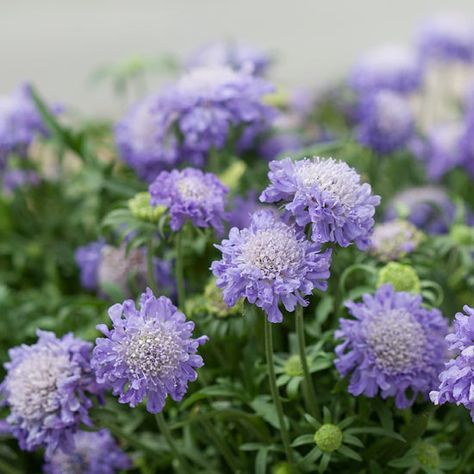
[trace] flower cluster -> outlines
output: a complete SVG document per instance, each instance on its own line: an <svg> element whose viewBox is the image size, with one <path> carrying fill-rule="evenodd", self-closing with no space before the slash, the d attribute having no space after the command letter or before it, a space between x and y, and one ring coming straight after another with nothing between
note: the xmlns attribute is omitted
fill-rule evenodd
<svg viewBox="0 0 474 474"><path fill-rule="evenodd" d="M446 349L444 339L448 329L446 321L437 309L429 310L422 306L421 297L403 292L395 292L389 284L380 287L374 295L365 294L362 303L349 302L345 304L355 319L340 319L340 327L334 335L343 342L336 348L336 368L342 376L351 374L349 392L356 396L363 394L369 397L374 397L380 392L381 398L394 397L397 408L405 408L411 405L419 393L425 396L437 385L437 376L442 368Z"/></svg>
<svg viewBox="0 0 474 474"><path fill-rule="evenodd" d="M128 404L134 407L145 399L148 412L155 413L162 411L168 394L175 401L181 400L187 391L188 382L196 380L197 376L196 369L203 365L202 357L196 354L198 346L206 342L207 337L203 336L193 339L192 334L195 324L189 320L165 297L156 298L149 288L141 297L139 309L132 300L127 300L122 304L115 304L108 311L114 327L109 330L104 323L96 327L106 336L96 340L91 363L99 382L111 387L115 396L119 394L119 402Z"/></svg>
<svg viewBox="0 0 474 474"><path fill-rule="evenodd" d="M284 204L285 215L294 219L297 225L303 228L310 223L312 230L312 239L317 243L336 242L344 248L354 242L360 250L368 247L370 235L373 229L375 208L380 202L380 197L371 194L371 186L367 183L362 184L356 171L344 162L316 157L317 158L293 161L289 158L279 161L271 161L269 177L271 184L261 193L260 200L263 202Z"/></svg>
<svg viewBox="0 0 474 474"><path fill-rule="evenodd" d="M223 228L223 221L226 217L224 209L227 190L221 183L217 177L211 173L205 173L195 168L187 168L181 171L175 170L170 172L162 171L149 187L152 205L165 205L168 209L171 218L170 225L173 231L177 231L182 227L186 220L190 220L197 227L212 227L220 232Z"/></svg>
<svg viewBox="0 0 474 474"><path fill-rule="evenodd" d="M234 306L240 298L245 298L251 303L264 310L270 322L282 322L283 316L278 304L282 303L287 311L294 311L297 304L304 306L308 304L304 296L311 294L314 288L326 290L331 258L331 250L321 252L319 245L306 240L304 233L284 223L272 211L262 210L253 214L250 226L241 230L235 227L230 230L229 237L216 246L222 253L222 259L213 263L211 268L217 280L217 286L223 290L224 301L230 306Z"/></svg>
<svg viewBox="0 0 474 474"><path fill-rule="evenodd" d="M445 337L448 344L451 357L444 369L439 376L440 383L438 389L431 392L430 397L434 404L438 405L446 403L452 403L465 406L470 412L474 423L474 401L472 396L474 377L474 309L466 305L464 308L465 314L461 313L457 313L454 323L454 331Z"/></svg>
<svg viewBox="0 0 474 474"><path fill-rule="evenodd" d="M65 450L71 449L74 434L81 423L89 424L88 411L92 404L88 394L101 394L102 388L96 383L90 364L91 344L76 338L69 334L59 339L53 333L37 330L38 341L31 346L23 345L9 350L10 361L5 364L7 375L0 387L2 396L10 411L7 421L11 426L11 432L17 438L22 449L33 450L45 446L47 454L51 454L58 448Z"/></svg>

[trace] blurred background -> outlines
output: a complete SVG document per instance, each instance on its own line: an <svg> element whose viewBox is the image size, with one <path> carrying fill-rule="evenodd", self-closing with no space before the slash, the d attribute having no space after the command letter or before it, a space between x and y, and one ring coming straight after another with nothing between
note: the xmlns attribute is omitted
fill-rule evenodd
<svg viewBox="0 0 474 474"><path fill-rule="evenodd" d="M474 17L474 4L473 0L432 1L425 0L390 2L363 0L353 2L338 0L327 1L305 0L296 1L252 0L227 1L219 0L133 0L86 0L80 1L48 0L0 0L0 95L9 92L21 81L29 79L49 98L68 104L87 114L115 115L123 110L123 104L117 101L109 84L91 80L100 68L137 55L143 58L182 59L198 46L217 39L237 39L254 44L272 52L277 60L272 75L275 81L288 86L317 86L342 75L357 57L366 50L383 42L411 43L416 26L424 16L448 9ZM166 73L154 74L145 86L150 90L166 80Z"/></svg>

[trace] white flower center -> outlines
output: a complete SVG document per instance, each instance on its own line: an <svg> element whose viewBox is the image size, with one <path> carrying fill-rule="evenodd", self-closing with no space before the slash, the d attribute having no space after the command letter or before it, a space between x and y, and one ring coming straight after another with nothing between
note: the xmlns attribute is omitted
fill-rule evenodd
<svg viewBox="0 0 474 474"><path fill-rule="evenodd" d="M375 364L386 373L390 375L401 374L420 366L423 361L423 355L426 343L426 338L423 330L420 324L407 312L403 310L389 310L364 321L364 333L367 343L375 357Z"/></svg>
<svg viewBox="0 0 474 474"><path fill-rule="evenodd" d="M155 116L150 110L150 104L147 102L141 105L135 112L130 124L130 129L132 140L132 145L136 152L146 152L158 147L158 127Z"/></svg>
<svg viewBox="0 0 474 474"><path fill-rule="evenodd" d="M213 66L211 67L206 67L196 68L180 79L177 86L179 92L191 95L197 95L209 93L222 86L234 82L240 76L230 68L225 66Z"/></svg>
<svg viewBox="0 0 474 474"><path fill-rule="evenodd" d="M210 189L203 181L196 177L190 176L188 177L184 177L179 180L176 185L179 193L181 197L185 200L202 202L208 200L212 193Z"/></svg>
<svg viewBox="0 0 474 474"><path fill-rule="evenodd" d="M379 130L388 134L392 135L403 132L406 130L411 120L411 112L408 103L402 98L390 92L386 91L378 94L376 99L377 117L377 123Z"/></svg>

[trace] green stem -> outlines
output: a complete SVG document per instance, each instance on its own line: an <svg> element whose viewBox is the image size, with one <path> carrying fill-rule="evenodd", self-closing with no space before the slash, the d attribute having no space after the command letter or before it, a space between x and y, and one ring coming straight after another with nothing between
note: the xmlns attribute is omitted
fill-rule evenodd
<svg viewBox="0 0 474 474"><path fill-rule="evenodd" d="M281 436L287 460L292 467L293 465L293 457L290 445L289 436L285 421L281 400L279 396L276 380L273 357L272 323L269 322L265 314L265 348L267 364L268 375L271 393L275 407L279 423Z"/></svg>
<svg viewBox="0 0 474 474"><path fill-rule="evenodd" d="M168 426L163 416L162 412L156 414L156 418L157 424L169 447L175 459L177 459L179 463L179 471L183 472L183 474L192 472L186 460L179 451L176 446Z"/></svg>
<svg viewBox="0 0 474 474"><path fill-rule="evenodd" d="M296 309L296 329L298 341L299 354L304 378L303 382L304 396L307 409L312 416L317 417L318 413L318 406L314 388L307 362L305 341L303 309L299 304Z"/></svg>
<svg viewBox="0 0 474 474"><path fill-rule="evenodd" d="M153 241L152 237L150 237L147 244L147 275L148 283L156 297L158 292L158 287L155 276L153 261Z"/></svg>
<svg viewBox="0 0 474 474"><path fill-rule="evenodd" d="M175 261L176 269L176 280L178 296L178 305L181 310L184 310L185 300L184 277L183 266L182 241L182 232L177 232L176 237L175 245L176 255L176 263Z"/></svg>

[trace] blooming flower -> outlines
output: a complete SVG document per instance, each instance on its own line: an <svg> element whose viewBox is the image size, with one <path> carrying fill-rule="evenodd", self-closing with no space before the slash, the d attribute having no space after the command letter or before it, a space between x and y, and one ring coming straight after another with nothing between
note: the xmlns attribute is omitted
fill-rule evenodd
<svg viewBox="0 0 474 474"><path fill-rule="evenodd" d="M377 153L384 154L393 152L404 147L414 135L414 119L410 105L404 97L391 91L385 90L381 90L364 98L359 105L358 123L356 132L360 143L365 146L372 149Z"/></svg>
<svg viewBox="0 0 474 474"><path fill-rule="evenodd" d="M420 65L415 53L401 46L389 44L377 48L365 54L353 67L350 74L349 81L350 86L356 91L360 93L372 92L382 89L386 89L401 93L406 93L414 91L419 87L422 75Z"/></svg>
<svg viewBox="0 0 474 474"><path fill-rule="evenodd" d="M423 59L456 60L466 62L471 62L474 58L474 24L465 16L452 13L445 13L436 15L428 19L421 25L418 36L418 49Z"/></svg>
<svg viewBox="0 0 474 474"><path fill-rule="evenodd" d="M380 202L380 197L371 194L371 187L368 183L360 184L360 177L355 170L343 162L315 157L316 158L293 161L289 158L279 161L271 161L269 177L271 183L260 196L261 202L284 202L285 216L293 216L298 226L304 227L310 223L312 228L312 239L316 242L336 242L344 248L353 242L362 250L367 248L374 223L375 208Z"/></svg>
<svg viewBox="0 0 474 474"><path fill-rule="evenodd" d="M399 215L413 224L420 229L432 234L438 234L446 232L454 219L455 213L455 206L443 188L435 186L420 186L406 189L395 195L389 203L386 210L385 215L385 220L392 220Z"/></svg>
<svg viewBox="0 0 474 474"><path fill-rule="evenodd" d="M164 205L168 207L171 218L170 227L177 232L188 218L196 227L207 227L211 226L218 231L222 231L223 227L222 221L226 218L224 210L226 195L228 191L214 174L208 173L192 168L187 168L181 171L175 170L170 172L162 171L149 188L152 205Z"/></svg>
<svg viewBox="0 0 474 474"><path fill-rule="evenodd" d="M80 270L80 281L83 288L90 290L96 289L98 285L98 269L102 255L102 250L105 244L103 240L98 240L79 247L75 253L75 260Z"/></svg>
<svg viewBox="0 0 474 474"><path fill-rule="evenodd" d="M77 431L73 439L74 445L69 452L56 451L48 458L43 468L45 474L113 474L121 470L131 467L131 462L129 458L120 448L108 430L104 429L96 432Z"/></svg>
<svg viewBox="0 0 474 474"><path fill-rule="evenodd" d="M472 419L474 423L474 401L472 396L474 376L474 309L466 305L464 309L465 314L460 312L456 314L456 318L454 322L454 331L445 337L452 356L439 376L440 383L438 389L430 393L430 397L434 404L439 405L446 403L454 403L457 405L463 405L470 411Z"/></svg>
<svg viewBox="0 0 474 474"><path fill-rule="evenodd" d="M188 68L220 66L226 66L238 71L244 70L256 75L263 75L267 70L271 63L271 59L267 53L260 49L252 45L238 42L214 42L198 49L192 53L187 62Z"/></svg>
<svg viewBox="0 0 474 474"><path fill-rule="evenodd" d="M162 411L168 394L174 401L181 401L187 390L188 382L196 380L197 376L195 369L203 365L202 357L196 354L198 346L206 342L207 336L191 338L195 323L186 320L185 315L179 311L167 297L156 298L148 288L141 296L140 307L136 308L133 300L127 300L122 304L115 304L109 310L109 314L114 326L110 331L104 323L96 327L104 334L105 338L97 338L92 359L92 365L96 372L97 380L111 387L115 396L119 394L119 402L129 404L132 408L145 399L147 410L153 414Z"/></svg>
<svg viewBox="0 0 474 474"><path fill-rule="evenodd" d="M383 261L397 260L412 252L417 248L424 238L423 233L418 230L413 224L403 220L398 219L391 221L376 225L370 241L369 252L374 255L379 259Z"/></svg>
<svg viewBox="0 0 474 474"><path fill-rule="evenodd" d="M227 67L216 66L204 68L197 68L187 73L175 84L159 95L151 97L134 107L119 123L116 128L116 140L121 156L141 177L149 182L153 181L159 171L171 167L179 161L185 161L195 165L202 165L212 149L221 149L227 144L232 132L239 130L238 146L244 148L250 146L257 135L268 128L276 113L274 109L261 101L262 97L273 90L272 86L262 79L245 72L237 72Z"/></svg>
<svg viewBox="0 0 474 474"><path fill-rule="evenodd" d="M223 290L224 301L230 306L234 306L241 297L264 310L270 322L281 322L283 318L279 303L283 304L287 311L294 311L296 304L304 306L308 304L304 296L311 294L314 288L326 290L331 258L331 249L321 252L318 244L307 241L302 232L282 222L272 211L264 210L255 213L252 217L250 227L240 230L234 227L230 230L229 238L222 241L221 245L216 246L222 253L222 259L213 263L211 268L217 280L216 285Z"/></svg>
<svg viewBox="0 0 474 474"><path fill-rule="evenodd" d="M25 186L32 187L37 186L40 182L40 178L36 172L32 170L16 169L7 169L3 174L3 188L4 192L8 195L12 194L15 189L20 188Z"/></svg>
<svg viewBox="0 0 474 474"><path fill-rule="evenodd" d="M374 295L364 294L362 303L349 302L345 305L356 319L340 319L340 328L335 332L335 337L343 341L336 349L336 368L343 377L351 373L349 391L353 396L364 395L371 398L380 393L383 399L394 395L397 408L405 408L411 405L418 394L427 395L437 384L437 376L442 367L445 354L444 338L447 332L447 323L437 308L430 310L423 307L421 296L403 292L395 292L390 284L380 287Z"/></svg>
<svg viewBox="0 0 474 474"><path fill-rule="evenodd" d="M48 455L54 452L58 447L64 450L70 449L73 435L81 423L89 424L88 411L92 404L87 394L100 394L101 389L95 381L90 364L91 344L76 338L70 333L59 339L53 333L37 330L38 342L30 346L22 345L9 350L10 361L5 364L7 375L0 387L5 403L11 410L7 420L11 426L12 434L17 438L22 449L33 450L44 446Z"/></svg>

